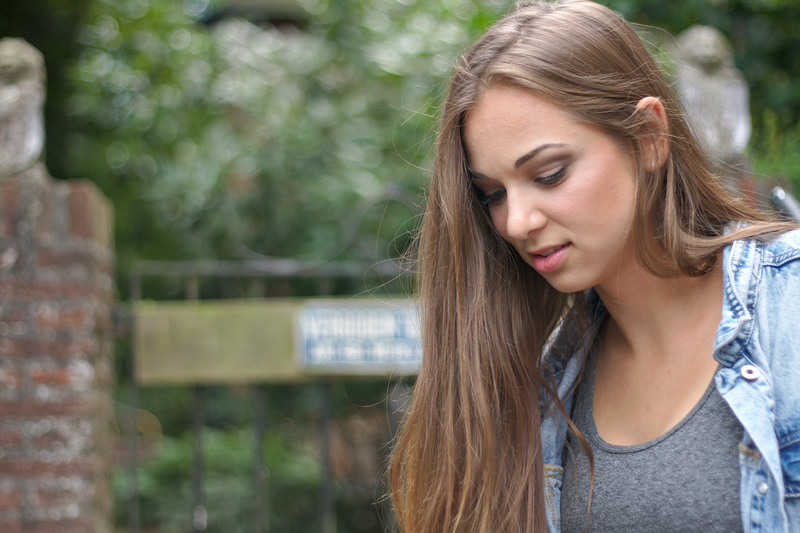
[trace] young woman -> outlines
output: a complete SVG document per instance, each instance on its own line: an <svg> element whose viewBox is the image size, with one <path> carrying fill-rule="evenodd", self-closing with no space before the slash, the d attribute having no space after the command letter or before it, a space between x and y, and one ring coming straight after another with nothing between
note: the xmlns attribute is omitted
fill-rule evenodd
<svg viewBox="0 0 800 533"><path fill-rule="evenodd" d="M401 530L408 532L673 531L800 531L800 234L735 200L712 173L678 109L676 98L655 62L630 26L620 16L590 1L565 1L525 4L489 29L458 64L443 105L434 167L419 244L419 288L424 356L413 399L394 451L391 468L392 493Z"/></svg>

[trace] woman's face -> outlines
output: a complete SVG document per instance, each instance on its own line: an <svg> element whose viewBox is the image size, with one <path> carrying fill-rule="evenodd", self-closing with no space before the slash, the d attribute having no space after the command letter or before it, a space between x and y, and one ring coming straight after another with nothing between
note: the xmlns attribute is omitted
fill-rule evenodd
<svg viewBox="0 0 800 533"><path fill-rule="evenodd" d="M505 86L493 86L486 91L480 101L466 116L464 134L469 167L473 173L473 184L477 188L497 230L555 289L564 292L574 292L621 281L623 271L636 263L628 239L634 209L635 167L633 160L606 134L595 126L577 120L561 108L525 89Z"/></svg>

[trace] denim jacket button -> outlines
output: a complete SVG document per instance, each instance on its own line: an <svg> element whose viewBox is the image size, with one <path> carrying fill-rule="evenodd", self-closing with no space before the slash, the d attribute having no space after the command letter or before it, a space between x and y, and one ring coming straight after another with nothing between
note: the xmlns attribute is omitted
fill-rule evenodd
<svg viewBox="0 0 800 533"><path fill-rule="evenodd" d="M764 495L768 492L768 484L763 482L758 485L757 490L759 494Z"/></svg>
<svg viewBox="0 0 800 533"><path fill-rule="evenodd" d="M756 366L747 364L741 367L740 372L742 377L748 381L752 381L758 379L760 375L760 370Z"/></svg>

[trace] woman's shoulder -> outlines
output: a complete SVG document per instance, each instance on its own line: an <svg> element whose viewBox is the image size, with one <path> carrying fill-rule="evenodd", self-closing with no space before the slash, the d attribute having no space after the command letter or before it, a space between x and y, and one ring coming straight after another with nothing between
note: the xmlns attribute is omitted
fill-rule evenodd
<svg viewBox="0 0 800 533"><path fill-rule="evenodd" d="M763 249L763 264L766 266L781 266L787 263L800 259L800 228L781 234L764 242ZM799 262L797 268L800 268Z"/></svg>
<svg viewBox="0 0 800 533"><path fill-rule="evenodd" d="M737 270L764 267L780 267L788 263L792 263L800 257L800 227L776 234L769 234L750 236L735 240L726 245L724 255L725 263Z"/></svg>
<svg viewBox="0 0 800 533"><path fill-rule="evenodd" d="M800 229L795 229L773 236L757 237L749 240L736 242L728 256L729 265L733 267L729 271L729 281L742 297L746 295L757 296L751 300L748 296L744 301L758 302L759 313L772 313L789 317L795 322L800 309Z"/></svg>

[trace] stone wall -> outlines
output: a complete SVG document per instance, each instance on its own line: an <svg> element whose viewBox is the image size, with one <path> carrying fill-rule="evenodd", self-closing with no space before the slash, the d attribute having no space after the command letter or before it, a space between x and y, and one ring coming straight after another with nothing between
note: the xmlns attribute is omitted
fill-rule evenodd
<svg viewBox="0 0 800 533"><path fill-rule="evenodd" d="M26 124L37 130L43 98L31 98L31 86L20 90L18 84L39 53L20 40L0 40L0 73L17 72L0 82L0 137L5 142L4 161L0 161L0 531L5 533L70 532L107 532L112 530L112 496L109 477L113 444L113 389L111 313L114 295L114 258L111 231L113 224L110 204L93 184L83 181L56 181L48 175L37 154L7 148L9 143L20 142L29 148L41 131L27 132ZM22 66L2 64L9 57L15 60L25 56L33 59ZM26 160L8 161L24 152ZM31 113L28 104L39 106L38 113ZM11 46L18 52L2 54ZM21 122L20 112L28 116Z"/></svg>

